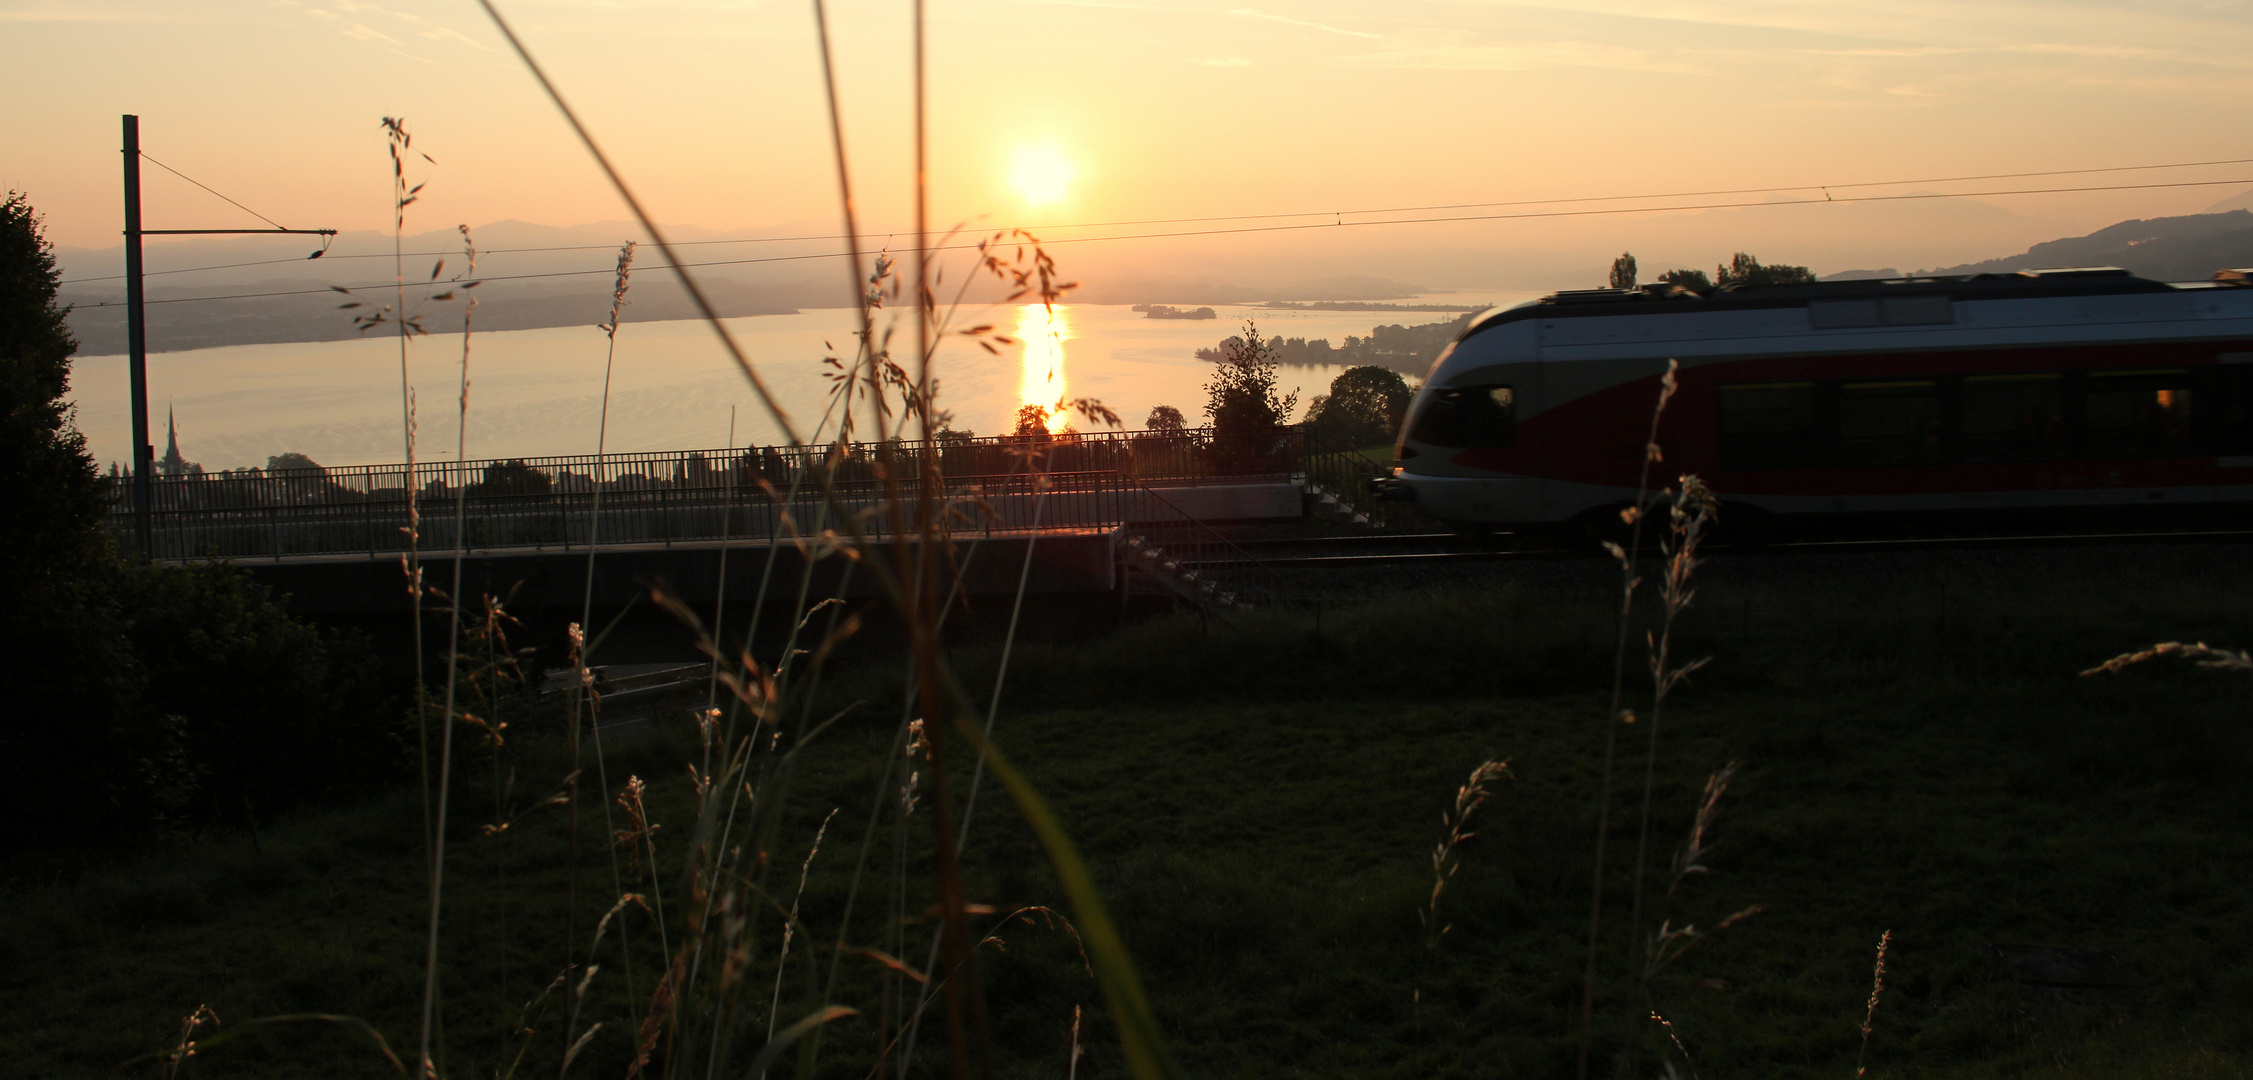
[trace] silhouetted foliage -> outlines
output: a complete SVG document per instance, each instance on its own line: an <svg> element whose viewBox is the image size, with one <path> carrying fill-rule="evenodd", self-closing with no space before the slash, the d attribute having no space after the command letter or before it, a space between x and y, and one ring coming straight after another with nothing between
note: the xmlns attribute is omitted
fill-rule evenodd
<svg viewBox="0 0 2253 1080"><path fill-rule="evenodd" d="M1315 398L1309 407L1306 421L1317 433L1348 446L1359 447L1392 442L1414 393L1400 373L1376 366L1358 366L1341 373L1331 384L1330 393Z"/></svg>
<svg viewBox="0 0 2253 1080"><path fill-rule="evenodd" d="M1049 409L1036 404L1026 404L1020 406L1016 413L1013 434L1022 437L1044 436L1048 433Z"/></svg>
<svg viewBox="0 0 2253 1080"><path fill-rule="evenodd" d="M550 493L554 482L547 474L530 466L520 459L509 459L485 465L479 481L471 486L470 494L474 496L543 496Z"/></svg>
<svg viewBox="0 0 2253 1080"><path fill-rule="evenodd" d="M1764 265L1749 253L1737 252L1728 266L1717 267L1715 282L1717 286L1743 285L1747 286L1813 283L1818 279L1809 267L1780 264Z"/></svg>
<svg viewBox="0 0 2253 1080"><path fill-rule="evenodd" d="M0 519L0 702L0 801L21 827L10 832L10 846L59 845L90 836L243 821L249 805L262 813L361 791L392 776L388 729L400 716L360 649L291 618L242 572L222 565L189 568L125 564L102 529L109 496L64 401L75 346L55 299L59 273L27 199L12 191L0 205L0 496L9 508ZM272 467L292 468L303 455L281 455Z"/></svg>
<svg viewBox="0 0 2253 1080"><path fill-rule="evenodd" d="M1448 321L1415 325L1379 325L1366 337L1348 335L1341 346L1332 346L1328 339L1268 338L1264 343L1279 365L1375 365L1410 375L1423 375L1438 356L1459 335L1476 313L1469 312ZM1227 345L1197 349L1196 357L1216 363L1222 359Z"/></svg>
<svg viewBox="0 0 2253 1080"><path fill-rule="evenodd" d="M1148 430L1169 433L1178 433L1187 429L1186 420L1180 410L1170 405L1161 404L1153 407L1146 420L1145 425Z"/></svg>
<svg viewBox="0 0 2253 1080"><path fill-rule="evenodd" d="M212 563L185 567L147 566L129 568L119 579L119 596L129 642L145 673L134 741L185 753L169 771L152 761L150 779L161 783L175 805L154 807L170 816L186 810L191 822L237 824L296 806L364 794L400 776L401 748L394 736L406 701L385 693L366 644L293 618L265 588L231 565Z"/></svg>
<svg viewBox="0 0 2253 1080"><path fill-rule="evenodd" d="M122 774L130 761L120 750L126 713L140 683L139 670L122 635L109 586L117 565L100 527L108 493L64 400L76 343L65 326L66 309L55 302L60 273L27 197L11 190L0 204L0 498L8 506L0 519L0 668L0 784L19 822L48 817L56 805L81 805L97 819L125 798Z"/></svg>
<svg viewBox="0 0 2253 1080"><path fill-rule="evenodd" d="M10 612L22 612L30 590L65 588L105 555L106 547L99 528L106 506L106 486L74 425L74 408L66 402L72 356L78 346L64 323L69 309L55 302L60 273L31 206L23 193L10 191L0 205L0 492L8 511L0 516L0 550L7 552L9 568L0 598Z"/></svg>
<svg viewBox="0 0 2253 1080"><path fill-rule="evenodd" d="M1614 261L1611 267L1608 282L1609 287L1616 289L1633 289L1637 287L1637 263L1632 253L1624 253Z"/></svg>
<svg viewBox="0 0 2253 1080"><path fill-rule="evenodd" d="M325 469L307 455L296 452L286 452L281 454L273 455L268 458L266 468L268 472L283 470L303 470L314 471L324 478L327 474Z"/></svg>
<svg viewBox="0 0 2253 1080"><path fill-rule="evenodd" d="M1714 287L1714 283L1703 271L1694 269L1677 269L1662 273L1659 277L1660 282L1677 286L1698 292L1710 292Z"/></svg>
<svg viewBox="0 0 2253 1080"><path fill-rule="evenodd" d="M1205 411L1217 434L1270 430L1289 423L1297 402L1297 390L1286 396L1279 393L1277 385L1278 360L1271 345L1260 336L1254 323L1247 321L1243 334L1226 339L1209 358L1217 367L1205 387L1210 397Z"/></svg>

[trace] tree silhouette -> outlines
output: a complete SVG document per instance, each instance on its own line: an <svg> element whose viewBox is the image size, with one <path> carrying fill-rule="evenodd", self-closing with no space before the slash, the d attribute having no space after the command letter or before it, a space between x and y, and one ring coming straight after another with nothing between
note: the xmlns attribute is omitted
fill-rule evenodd
<svg viewBox="0 0 2253 1080"><path fill-rule="evenodd" d="M1631 253L1624 253L1612 263L1609 278L1609 287L1615 289L1633 289L1637 287L1637 262Z"/></svg>
<svg viewBox="0 0 2253 1080"><path fill-rule="evenodd" d="M1817 277L1809 267L1780 264L1762 265L1757 258L1747 253L1736 252L1729 265L1717 267L1715 281L1716 286L1742 285L1747 286L1815 283Z"/></svg>
<svg viewBox="0 0 2253 1080"><path fill-rule="evenodd" d="M1310 404L1306 423L1323 434L1354 447L1392 441L1413 395L1403 375L1386 368L1360 365L1343 372L1332 382L1329 394L1318 397Z"/></svg>
<svg viewBox="0 0 2253 1080"><path fill-rule="evenodd" d="M1212 358L1216 371L1205 387L1209 397L1206 412L1217 434L1272 430L1288 423L1297 404L1297 390L1288 395L1279 395L1277 387L1278 363L1274 349L1260 336L1254 323L1247 321L1243 334L1226 339Z"/></svg>

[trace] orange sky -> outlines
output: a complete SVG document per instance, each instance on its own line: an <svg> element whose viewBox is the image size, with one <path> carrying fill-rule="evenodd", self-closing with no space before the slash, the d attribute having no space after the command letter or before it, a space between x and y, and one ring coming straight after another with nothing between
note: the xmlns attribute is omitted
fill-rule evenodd
<svg viewBox="0 0 2253 1080"><path fill-rule="evenodd" d="M1789 0L1408 0L1186 5L1105 0L931 0L935 212L940 220L1016 224L1331 210L1919 177L2253 157L2253 6L2243 2L2052 0L1793 2ZM380 116L403 115L437 164L413 227L517 219L563 225L624 217L619 204L469 0L0 0L12 63L0 71L0 185L29 191L58 244L111 246L119 229L117 115L140 113L147 153L288 224L370 229L389 225ZM664 220L712 227L833 226L836 206L809 5L781 0L503 0L512 17ZM2180 179L2249 180L2244 186L1986 199L1995 208L1923 204L1528 222L1478 222L1084 246L1066 257L1090 273L1238 277L1278 263L1371 271L1440 285L1500 283L1514 260L1586 259L1595 270L1622 246L1654 263L1713 261L1750 242L1772 261L1922 266L1996 255L2128 217L2195 212L2253 185L2253 165L2102 178L1962 185L1948 190ZM833 7L854 163L872 221L906 221L908 4L837 0ZM150 227L258 223L154 168L145 179ZM1042 161L1049 206L1030 207L1009 173L1028 154Z"/></svg>

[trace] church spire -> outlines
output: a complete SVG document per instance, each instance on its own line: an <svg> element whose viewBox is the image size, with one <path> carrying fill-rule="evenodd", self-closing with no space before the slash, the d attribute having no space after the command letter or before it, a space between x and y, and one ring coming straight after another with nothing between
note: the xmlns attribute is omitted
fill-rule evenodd
<svg viewBox="0 0 2253 1080"><path fill-rule="evenodd" d="M168 446L165 455L155 463L159 475L170 478L183 477L191 472L191 464L185 460L178 447L176 420L173 410L168 404L167 424L168 428Z"/></svg>

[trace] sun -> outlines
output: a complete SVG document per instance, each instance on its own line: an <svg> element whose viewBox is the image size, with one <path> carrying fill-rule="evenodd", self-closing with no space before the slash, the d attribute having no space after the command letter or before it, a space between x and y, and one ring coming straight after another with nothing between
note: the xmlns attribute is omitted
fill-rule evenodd
<svg viewBox="0 0 2253 1080"><path fill-rule="evenodd" d="M1026 204L1033 207L1045 207L1061 202L1068 196L1071 185L1077 177L1077 167L1053 145L1038 145L1021 148L1012 156L1009 175L1010 185Z"/></svg>

